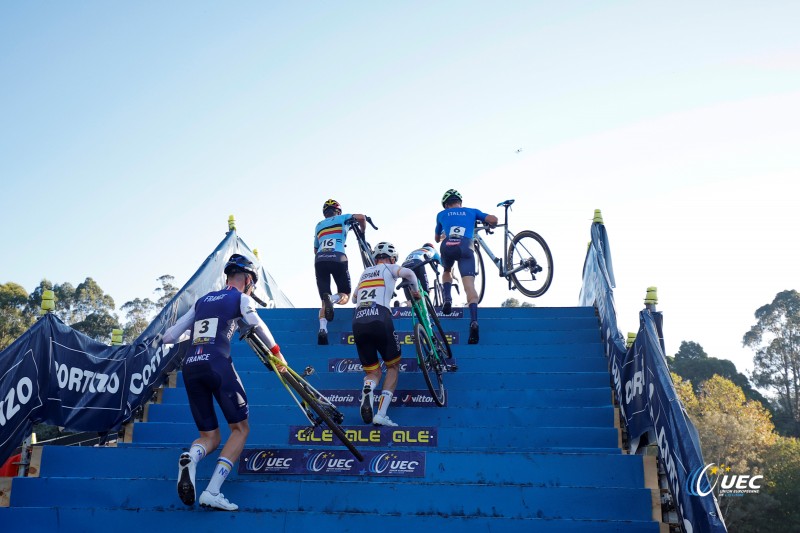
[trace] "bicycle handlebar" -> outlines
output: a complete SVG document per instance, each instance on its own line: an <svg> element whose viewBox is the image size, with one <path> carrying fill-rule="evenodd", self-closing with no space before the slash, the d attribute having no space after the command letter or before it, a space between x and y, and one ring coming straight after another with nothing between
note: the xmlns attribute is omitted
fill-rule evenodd
<svg viewBox="0 0 800 533"><path fill-rule="evenodd" d="M366 222L370 224L373 228L373 229L378 230L378 227L374 225L374 224L370 216L368 216L364 215ZM350 217L344 222L351 225L358 223L354 217Z"/></svg>

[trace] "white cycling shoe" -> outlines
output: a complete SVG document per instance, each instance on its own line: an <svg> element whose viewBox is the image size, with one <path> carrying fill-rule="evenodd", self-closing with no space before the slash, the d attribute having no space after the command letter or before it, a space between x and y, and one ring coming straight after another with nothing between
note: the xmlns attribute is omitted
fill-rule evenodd
<svg viewBox="0 0 800 533"><path fill-rule="evenodd" d="M195 503L196 495L195 485L196 465L192 460L188 453L182 453L179 459L179 472L177 486L177 490L179 497L184 504L191 506Z"/></svg>
<svg viewBox="0 0 800 533"><path fill-rule="evenodd" d="M399 425L394 422L386 415L375 414L373 418L373 424L378 425L390 427L396 427Z"/></svg>
<svg viewBox="0 0 800 533"><path fill-rule="evenodd" d="M212 495L208 490L204 490L199 499L200 506L207 507L225 511L237 511L239 506L227 500L221 492L216 495Z"/></svg>

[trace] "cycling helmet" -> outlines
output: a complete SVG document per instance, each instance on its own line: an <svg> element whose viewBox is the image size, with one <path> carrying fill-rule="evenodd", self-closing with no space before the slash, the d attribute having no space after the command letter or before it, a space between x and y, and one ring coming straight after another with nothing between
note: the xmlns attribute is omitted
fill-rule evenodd
<svg viewBox="0 0 800 533"><path fill-rule="evenodd" d="M239 254L232 254L230 257L224 268L224 273L227 275L243 272L251 275L253 280L253 286L258 280L258 275L253 263L253 262L248 259L244 256Z"/></svg>
<svg viewBox="0 0 800 533"><path fill-rule="evenodd" d="M454 199L458 200L459 202L462 201L462 196L457 190L453 189L448 189L444 194L442 198L442 206L445 207L448 202Z"/></svg>
<svg viewBox="0 0 800 533"><path fill-rule="evenodd" d="M323 206L323 214L330 210L338 210L341 214L341 206L336 200L332 199L327 199L329 200L326 200Z"/></svg>
<svg viewBox="0 0 800 533"><path fill-rule="evenodd" d="M398 257L398 254L393 244L386 242L379 242L375 247L373 251L373 256L377 259L382 255L388 257L397 261Z"/></svg>

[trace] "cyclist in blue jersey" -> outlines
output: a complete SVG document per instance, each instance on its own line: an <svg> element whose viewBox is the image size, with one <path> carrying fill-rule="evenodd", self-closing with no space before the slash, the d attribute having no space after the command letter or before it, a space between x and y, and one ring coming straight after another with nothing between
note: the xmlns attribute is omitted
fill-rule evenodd
<svg viewBox="0 0 800 533"><path fill-rule="evenodd" d="M341 206L336 200L328 199L323 206L323 214L325 218L316 225L314 239L315 267L316 282L321 301L321 308L319 314L320 328L318 334L318 345L328 345L327 323L334 318L333 304L345 305L349 300L351 291L351 284L348 267L348 260L344 250L347 233L351 227L345 222L352 217L359 222L362 232L366 230L366 217L362 214L342 214ZM331 277L336 284L337 294L331 294Z"/></svg>
<svg viewBox="0 0 800 533"><path fill-rule="evenodd" d="M153 343L173 344L191 339L191 345L183 362L182 373L192 415L200 435L192 444L189 451L182 453L179 459L178 494L183 504L193 505L196 497L195 478L197 464L208 454L214 452L221 442L221 434L213 403L214 398L229 425L230 435L220 453L212 478L198 500L201 506L234 512L239 507L227 499L219 490L243 450L249 431L249 410L246 393L232 362L230 341L237 327L255 326L257 334L274 355L286 362L270 331L255 311L255 302L250 296L258 280L258 274L250 260L239 254L232 254L225 266L226 288L211 292L198 299L192 308L164 333L163 338L156 337Z"/></svg>
<svg viewBox="0 0 800 533"><path fill-rule="evenodd" d="M469 344L477 344L479 339L479 331L477 317L477 303L479 298L473 282L476 274L473 247L474 228L476 221L482 221L493 227L499 222L497 217L472 208L462 207L462 195L456 189L449 189L442 197L443 210L439 212L436 218L435 238L437 243L441 242L440 250L444 272L442 277L444 306L441 311L445 314L450 314L452 307L452 267L457 261L467 298L470 315L470 327Z"/></svg>

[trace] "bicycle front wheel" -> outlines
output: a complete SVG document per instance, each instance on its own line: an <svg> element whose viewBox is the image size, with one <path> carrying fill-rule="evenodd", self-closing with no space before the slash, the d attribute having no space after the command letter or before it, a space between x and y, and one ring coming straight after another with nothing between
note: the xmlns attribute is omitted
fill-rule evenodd
<svg viewBox="0 0 800 533"><path fill-rule="evenodd" d="M478 295L478 305L483 301L486 284L486 275L483 258L478 241L473 241L473 245L475 257L475 268L476 272L475 277L475 289Z"/></svg>
<svg viewBox="0 0 800 533"><path fill-rule="evenodd" d="M363 461L364 457L361 453L352 443L347 437L344 430L332 417L339 413L334 407L321 404L317 399L301 382L301 378L296 377L290 373L285 373L283 378L303 399L306 404L320 417L334 434L348 449L359 461Z"/></svg>
<svg viewBox="0 0 800 533"><path fill-rule="evenodd" d="M434 344L428 336L423 325L416 322L414 330L414 341L418 356L419 367L427 386L430 391L437 406L444 406L445 400L445 390L442 375L442 364L438 361L434 351Z"/></svg>
<svg viewBox="0 0 800 533"><path fill-rule="evenodd" d="M516 235L509 246L507 258L507 271L519 270L509 275L512 282L521 293L529 297L538 297L544 294L551 285L553 274L553 262L550 250L544 239L538 234L529 230L525 230Z"/></svg>

